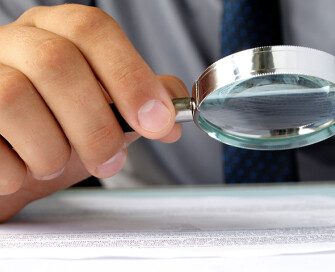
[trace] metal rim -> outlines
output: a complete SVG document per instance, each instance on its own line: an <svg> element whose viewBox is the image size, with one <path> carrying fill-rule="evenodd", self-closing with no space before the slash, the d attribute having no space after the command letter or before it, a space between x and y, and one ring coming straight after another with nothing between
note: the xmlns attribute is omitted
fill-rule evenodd
<svg viewBox="0 0 335 272"><path fill-rule="evenodd" d="M250 79L255 77L273 74L293 74L317 77L328 81L335 82L335 57L330 54L319 50L297 46L266 46L246 50L233 54L221 59L214 63L205 70L194 84L192 90L192 95L195 101L194 121L198 126L199 107L204 99L214 91L228 85L244 79Z"/></svg>

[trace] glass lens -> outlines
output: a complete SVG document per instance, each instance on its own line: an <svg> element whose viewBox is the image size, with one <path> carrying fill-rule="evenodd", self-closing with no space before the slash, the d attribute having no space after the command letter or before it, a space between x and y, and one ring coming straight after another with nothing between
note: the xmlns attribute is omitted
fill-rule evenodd
<svg viewBox="0 0 335 272"><path fill-rule="evenodd" d="M290 74L281 74L277 75L267 75L239 81L214 91L202 101L198 108L198 125L212 137L228 144L244 148L264 150L286 149L304 146L323 140L335 134L335 84L328 81L309 76Z"/></svg>

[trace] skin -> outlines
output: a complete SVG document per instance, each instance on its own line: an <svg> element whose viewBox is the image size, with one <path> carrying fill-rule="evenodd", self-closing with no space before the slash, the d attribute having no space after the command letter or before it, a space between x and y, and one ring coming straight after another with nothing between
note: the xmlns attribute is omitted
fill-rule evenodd
<svg viewBox="0 0 335 272"><path fill-rule="evenodd" d="M11 144L12 148L0 138L0 222L11 217L29 203L75 184L91 175L101 178L109 177L120 171L125 163L127 146L141 136L169 143L177 141L181 134L181 127L174 124L175 111L170 98L188 96L187 90L184 85L178 78L166 75L156 76L144 61L127 38L118 24L108 15L97 8L69 4L51 7L36 7L27 11L16 21L8 25L0 26L0 134ZM115 104L124 118L136 132L124 134L109 107L111 101Z"/></svg>

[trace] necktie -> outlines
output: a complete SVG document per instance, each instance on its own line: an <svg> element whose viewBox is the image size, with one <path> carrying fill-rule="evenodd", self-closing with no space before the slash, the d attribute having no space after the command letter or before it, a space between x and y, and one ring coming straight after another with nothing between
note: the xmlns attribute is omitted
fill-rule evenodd
<svg viewBox="0 0 335 272"><path fill-rule="evenodd" d="M282 37L279 1L275 0L224 0L223 16L221 32L222 57L226 56L241 50L262 46L271 45L278 45L282 44ZM297 181L297 173L294 153L292 150L278 151L260 151L248 150L224 145L223 159L224 163L225 183L247 183L270 182Z"/></svg>

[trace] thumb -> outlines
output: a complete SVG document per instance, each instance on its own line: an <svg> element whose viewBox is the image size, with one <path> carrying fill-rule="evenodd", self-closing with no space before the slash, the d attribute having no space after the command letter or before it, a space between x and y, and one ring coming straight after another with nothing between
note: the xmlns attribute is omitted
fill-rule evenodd
<svg viewBox="0 0 335 272"><path fill-rule="evenodd" d="M158 78L170 95L171 99L175 98L188 97L189 95L188 91L183 81L176 77L171 75L159 75ZM175 142L181 137L182 129L180 124L175 124L169 132L168 134L158 140L162 142L167 143L171 143Z"/></svg>

